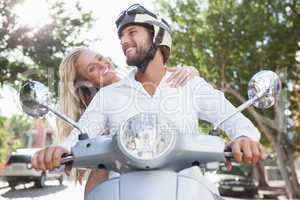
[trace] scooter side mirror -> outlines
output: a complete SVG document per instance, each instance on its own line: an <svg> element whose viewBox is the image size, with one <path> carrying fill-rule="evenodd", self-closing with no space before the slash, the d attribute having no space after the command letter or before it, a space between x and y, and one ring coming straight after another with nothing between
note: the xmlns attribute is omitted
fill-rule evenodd
<svg viewBox="0 0 300 200"><path fill-rule="evenodd" d="M48 108L44 105L50 105L51 99L51 95L48 88L46 86L39 82L35 81L27 81L22 87L20 91L20 100L23 111L29 115L33 117L41 117L45 116L48 112Z"/></svg>
<svg viewBox="0 0 300 200"><path fill-rule="evenodd" d="M33 117L41 117L45 116L48 112L49 111L51 112L64 121L70 125L78 130L80 134L78 136L79 140L81 140L88 139L88 135L81 130L81 129L74 120L59 112L54 109L51 108L51 94L46 86L39 82L35 81L27 81L22 87L20 91L20 100L23 111L29 115Z"/></svg>
<svg viewBox="0 0 300 200"><path fill-rule="evenodd" d="M214 127L212 131L210 131L210 135L218 135L217 128L222 124L236 114L242 111L252 105L253 105L258 108L262 109L266 109L274 105L279 94L280 94L281 88L281 82L279 76L275 73L271 71L265 70L264 70L257 73L253 76L249 82L248 87L248 95L249 99L237 108L236 111L227 116L223 119L215 123Z"/></svg>
<svg viewBox="0 0 300 200"><path fill-rule="evenodd" d="M251 79L248 85L248 95L249 99L252 99L258 97L258 100L255 101L253 105L258 108L261 109L266 109L274 105L276 101L276 99L280 93L281 89L281 82L279 76L275 73L271 71L265 70L263 70L254 75Z"/></svg>

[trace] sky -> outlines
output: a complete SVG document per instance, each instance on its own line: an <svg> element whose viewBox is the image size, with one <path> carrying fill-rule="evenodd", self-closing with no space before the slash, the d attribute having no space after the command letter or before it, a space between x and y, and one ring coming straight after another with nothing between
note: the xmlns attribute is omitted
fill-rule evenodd
<svg viewBox="0 0 300 200"><path fill-rule="evenodd" d="M81 4L83 8L92 11L96 19L92 29L85 37L92 38L97 37L101 39L99 42L91 44L91 48L106 56L108 56L119 66L126 66L125 59L122 52L119 40L117 36L117 30L115 26L114 21L121 11L125 9L132 4L139 3L152 11L155 7L152 0L112 0L108 1L92 0L80 0ZM34 27L40 27L50 21L49 14L47 7L46 0L24 0L24 2L16 7L14 11L20 18L22 24ZM20 105L19 105L17 93L11 88L6 86L0 90L0 115L9 117L16 113L21 113ZM64 0L71 8L76 1L71 0Z"/></svg>

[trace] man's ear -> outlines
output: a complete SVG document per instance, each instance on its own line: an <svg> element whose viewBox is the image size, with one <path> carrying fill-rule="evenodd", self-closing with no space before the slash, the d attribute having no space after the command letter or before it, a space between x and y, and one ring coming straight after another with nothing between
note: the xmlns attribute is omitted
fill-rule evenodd
<svg viewBox="0 0 300 200"><path fill-rule="evenodd" d="M160 46L159 48L163 56L164 64L165 64L168 59L170 55L170 49L168 47L164 46Z"/></svg>

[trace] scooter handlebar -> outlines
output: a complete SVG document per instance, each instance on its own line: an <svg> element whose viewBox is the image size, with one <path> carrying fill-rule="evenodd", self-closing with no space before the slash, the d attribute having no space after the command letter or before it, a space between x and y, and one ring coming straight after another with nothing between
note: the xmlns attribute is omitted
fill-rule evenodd
<svg viewBox="0 0 300 200"><path fill-rule="evenodd" d="M227 146L224 151L224 156L227 161L233 161L235 160L231 149L229 145L229 147ZM265 161L266 160L272 160L273 158L273 156L271 154L267 154Z"/></svg>
<svg viewBox="0 0 300 200"><path fill-rule="evenodd" d="M74 156L71 154L63 154L62 157L60 164L63 165L67 165L72 164L74 160Z"/></svg>

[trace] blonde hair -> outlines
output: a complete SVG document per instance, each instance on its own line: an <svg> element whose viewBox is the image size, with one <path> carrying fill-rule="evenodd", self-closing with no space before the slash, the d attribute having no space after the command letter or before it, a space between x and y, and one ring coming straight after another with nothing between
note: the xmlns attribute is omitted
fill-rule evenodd
<svg viewBox="0 0 300 200"><path fill-rule="evenodd" d="M78 120L85 110L93 96L89 89L80 84L80 77L81 77L76 68L76 63L79 57L84 51L89 49L85 47L79 47L74 49L69 53L67 55L62 61L59 67L59 74L60 78L59 87L59 103L60 111L67 116L75 121L79 121ZM61 140L65 138L69 135L73 128L68 124L62 120L58 119L57 124L57 130ZM76 177L75 178L75 183L79 182L81 184L86 170L76 170L71 173Z"/></svg>
<svg viewBox="0 0 300 200"><path fill-rule="evenodd" d="M91 92L89 92L87 88L82 87L82 85L78 85L81 76L78 73L76 67L76 63L79 57L84 51L89 49L85 47L78 47L73 50L69 53L67 55L62 61L59 67L59 74L60 78L59 87L59 103L60 111L67 116L75 121L77 121L85 110L91 99L92 99ZM61 120L58 120L57 123L58 132L61 140L68 136L73 128L65 122Z"/></svg>

